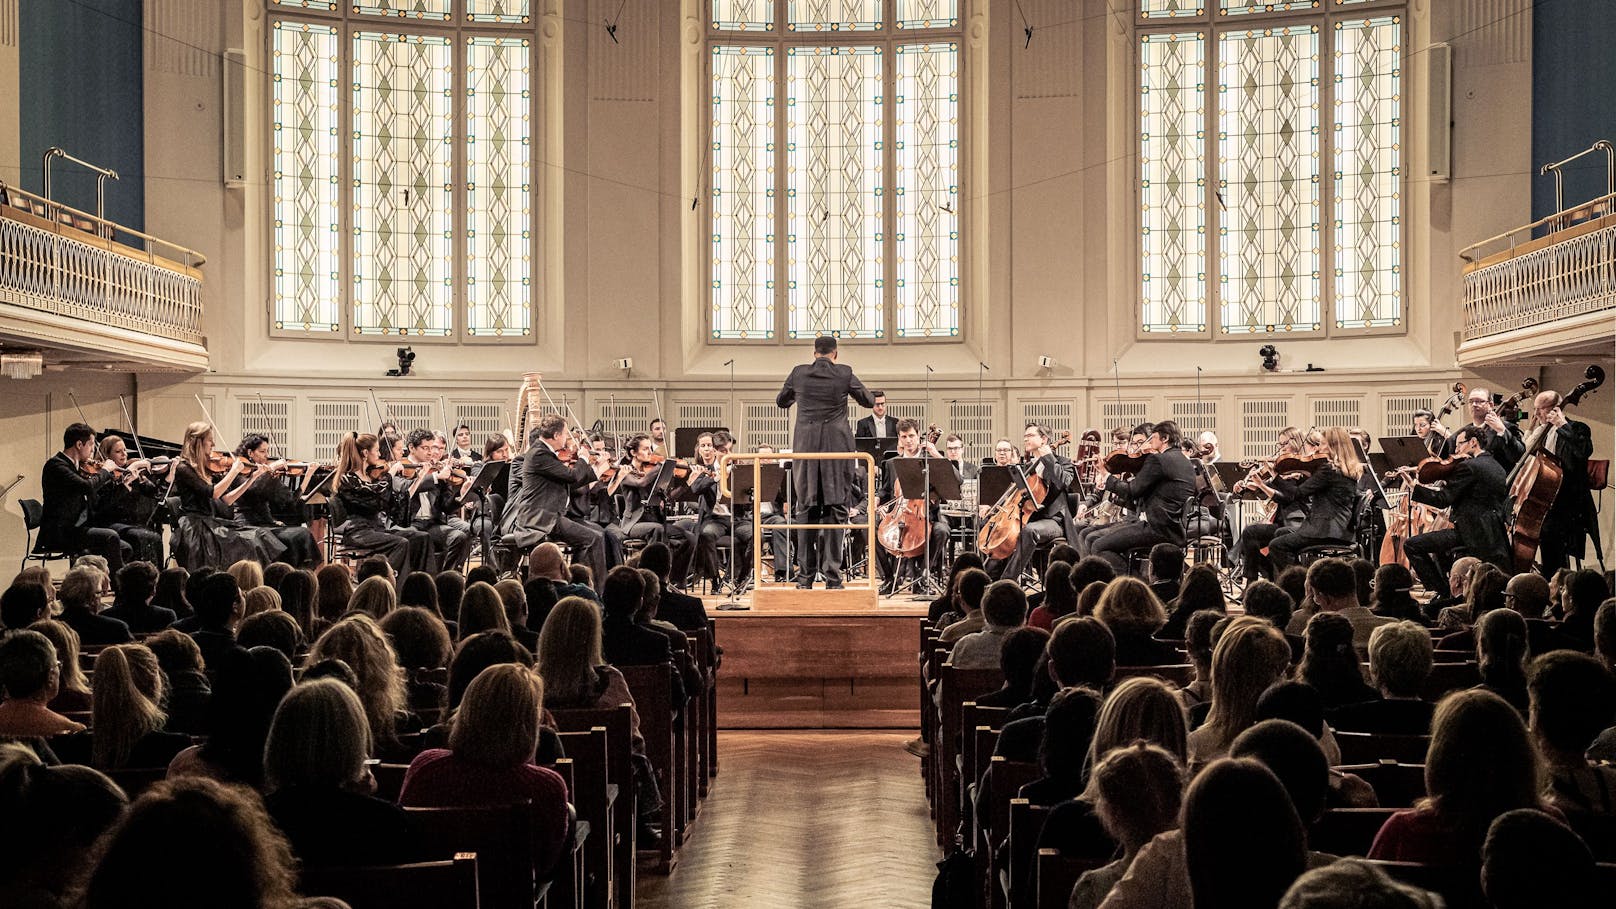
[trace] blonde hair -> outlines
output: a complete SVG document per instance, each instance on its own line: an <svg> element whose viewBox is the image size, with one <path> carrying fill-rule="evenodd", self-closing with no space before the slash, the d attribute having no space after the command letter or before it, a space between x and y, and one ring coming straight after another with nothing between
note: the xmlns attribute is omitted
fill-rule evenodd
<svg viewBox="0 0 1616 909"><path fill-rule="evenodd" d="M524 588L520 582L514 579L507 578L498 582L494 588L502 600L508 621L513 628L518 624L519 619L524 618L528 612L528 607Z"/></svg>
<svg viewBox="0 0 1616 909"><path fill-rule="evenodd" d="M454 716L447 746L456 756L481 765L497 767L532 762L539 740L544 688L541 676L529 669L509 662L486 667L471 682Z"/></svg>
<svg viewBox="0 0 1616 909"><path fill-rule="evenodd" d="M1182 760L1157 745L1140 741L1108 751L1094 768L1089 787L1090 797L1104 828L1122 843L1126 853L1131 854L1159 834L1177 827L1185 782Z"/></svg>
<svg viewBox="0 0 1616 909"><path fill-rule="evenodd" d="M477 633L487 631L500 631L510 635L512 628L505 610L505 603L495 587L484 582L477 582L468 587L462 599L459 615L459 639L463 640Z"/></svg>
<svg viewBox="0 0 1616 909"><path fill-rule="evenodd" d="M163 699L162 673L155 655L149 648L138 644L120 644L107 647L96 657L92 709L92 764L99 768L116 769L124 766L136 744L145 736L162 728L167 718L159 706Z"/></svg>
<svg viewBox="0 0 1616 909"><path fill-rule="evenodd" d="M1330 463L1341 473L1356 481L1362 477L1364 466L1357 452L1357 446L1346 428L1338 426L1332 426L1324 430L1323 437L1328 450Z"/></svg>
<svg viewBox="0 0 1616 909"><path fill-rule="evenodd" d="M192 466L200 476L206 479L208 475L207 467L201 452L204 443L212 440L213 428L211 423L203 421L190 423L186 428L182 442L181 458Z"/></svg>
<svg viewBox="0 0 1616 909"><path fill-rule="evenodd" d="M1231 621L1213 649L1211 684L1211 706L1203 726L1216 732L1220 750L1255 721L1257 702L1263 691L1285 677L1290 665L1291 649L1282 632L1265 619L1240 615Z"/></svg>
<svg viewBox="0 0 1616 909"><path fill-rule="evenodd" d="M28 628L44 635L55 647L61 666L59 677L59 688L82 694L91 694L91 688L80 662L80 637L74 628L59 620L46 618L30 624Z"/></svg>
<svg viewBox="0 0 1616 909"><path fill-rule="evenodd" d="M360 583L351 596L348 608L349 613L363 613L379 621L397 608L397 593L391 581L381 576L373 576Z"/></svg>
<svg viewBox="0 0 1616 909"><path fill-rule="evenodd" d="M262 568L257 561L243 559L232 564L227 571L237 582L239 588L244 591L248 591L264 586L264 577Z"/></svg>
<svg viewBox="0 0 1616 909"><path fill-rule="evenodd" d="M1094 616L1115 633L1152 634L1164 625L1167 619L1164 608L1155 593L1140 579L1129 576L1114 578L1105 587L1094 610Z"/></svg>
<svg viewBox="0 0 1616 909"><path fill-rule="evenodd" d="M277 611L281 610L281 600L278 591L270 587L261 585L248 589L244 595L244 617L249 617L262 612Z"/></svg>
<svg viewBox="0 0 1616 909"><path fill-rule="evenodd" d="M338 447L337 476L354 473L364 476L364 470L368 463L366 452L374 449L378 441L377 436L367 433L363 434L351 433L341 438Z"/></svg>
<svg viewBox="0 0 1616 909"><path fill-rule="evenodd" d="M1136 676L1120 682L1105 700L1098 714L1087 760L1091 768L1096 767L1102 757L1114 749L1126 747L1138 741L1144 741L1163 749L1181 763L1187 761L1187 726L1182 705L1172 689L1160 679L1150 676ZM1090 794L1094 793L1091 776Z"/></svg>
<svg viewBox="0 0 1616 909"><path fill-rule="evenodd" d="M301 784L342 788L361 780L371 748L371 738L363 706L357 694L341 681L331 678L322 678L299 684L287 693L275 711L267 736L264 759L264 783L266 792Z"/></svg>
<svg viewBox="0 0 1616 909"><path fill-rule="evenodd" d="M596 668L602 664L601 619L599 608L583 597L569 596L561 599L549 612L539 636L537 659L537 668L553 700L560 702L579 700L593 692L596 684Z"/></svg>
<svg viewBox="0 0 1616 909"><path fill-rule="evenodd" d="M54 580L49 569L40 565L25 568L18 573L11 582L13 586L20 583L30 582L39 584L44 590L48 607L56 602L57 596Z"/></svg>
<svg viewBox="0 0 1616 909"><path fill-rule="evenodd" d="M394 743L398 711L407 703L404 675L392 646L376 621L366 613L350 613L319 637L307 657L307 666L328 659L342 659L352 668L358 681L357 693L364 708L373 741L382 745Z"/></svg>

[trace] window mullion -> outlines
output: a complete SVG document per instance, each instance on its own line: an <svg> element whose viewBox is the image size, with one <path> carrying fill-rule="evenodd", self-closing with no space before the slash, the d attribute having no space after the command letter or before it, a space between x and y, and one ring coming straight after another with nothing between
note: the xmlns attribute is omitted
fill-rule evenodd
<svg viewBox="0 0 1616 909"><path fill-rule="evenodd" d="M896 42L889 40L884 47L883 80L882 159L882 225L883 237L881 245L883 285L881 298L882 308L882 333L889 344L896 341L897 303L897 193L898 189L896 143L897 69ZM894 3L887 3L888 24L895 22Z"/></svg>
<svg viewBox="0 0 1616 909"><path fill-rule="evenodd" d="M1225 219L1220 187L1222 169L1219 160L1219 127L1223 98L1219 88L1220 35L1217 29L1205 25L1206 34L1204 67L1205 79L1203 118L1205 128L1203 173L1206 177L1202 203L1206 212L1206 243L1204 257L1208 336L1215 339L1223 335L1221 304L1222 300L1221 235Z"/></svg>
<svg viewBox="0 0 1616 909"><path fill-rule="evenodd" d="M772 333L776 344L784 346L789 330L789 259L795 253L790 242L787 195L792 185L792 178L789 172L787 146L789 113L785 101L789 94L786 49L783 43L776 41L774 59L774 131L775 147L772 159L774 170L773 228L774 232L774 265L775 285ZM784 28L785 0L779 0L776 31Z"/></svg>

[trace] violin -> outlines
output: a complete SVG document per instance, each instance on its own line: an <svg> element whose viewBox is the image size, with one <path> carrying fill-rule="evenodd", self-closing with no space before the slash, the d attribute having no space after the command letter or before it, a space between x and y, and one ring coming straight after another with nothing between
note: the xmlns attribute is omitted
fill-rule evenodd
<svg viewBox="0 0 1616 909"><path fill-rule="evenodd" d="M1428 485L1447 480L1456 469L1460 461L1465 460L1470 456L1456 454L1447 458L1429 457L1421 460L1414 468L1415 479L1418 483Z"/></svg>
<svg viewBox="0 0 1616 909"><path fill-rule="evenodd" d="M435 473L440 467L440 463L419 462L406 459L397 462L402 466L398 474L406 479L413 480L422 472ZM458 487L462 485L469 479L469 475L465 469L460 467L453 467L450 472L449 476L441 481L453 487Z"/></svg>
<svg viewBox="0 0 1616 909"><path fill-rule="evenodd" d="M1274 461L1271 470L1281 476L1292 477L1298 475L1310 475L1329 461L1328 456L1322 452L1309 455L1283 455Z"/></svg>
<svg viewBox="0 0 1616 909"><path fill-rule="evenodd" d="M258 465L246 458L225 452L215 451L209 455L206 465L210 474L221 477L230 472L234 465L240 464L242 471L255 471Z"/></svg>
<svg viewBox="0 0 1616 909"><path fill-rule="evenodd" d="M1130 447L1116 449L1104 457L1103 463L1106 473L1114 475L1123 475L1137 473L1150 457L1150 453L1142 452Z"/></svg>

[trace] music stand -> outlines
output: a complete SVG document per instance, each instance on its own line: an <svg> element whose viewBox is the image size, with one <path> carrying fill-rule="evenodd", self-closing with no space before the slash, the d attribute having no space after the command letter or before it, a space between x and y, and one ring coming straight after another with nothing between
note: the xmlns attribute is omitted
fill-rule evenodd
<svg viewBox="0 0 1616 909"><path fill-rule="evenodd" d="M982 466L978 479L978 506L995 504L1015 482L1015 470L1010 466L1002 466L994 464L987 464Z"/></svg>
<svg viewBox="0 0 1616 909"><path fill-rule="evenodd" d="M463 501L474 494L481 494L487 491L497 483L503 486L507 477L510 462L504 461L483 461L476 473L468 483L464 484L459 500Z"/></svg>
<svg viewBox="0 0 1616 909"><path fill-rule="evenodd" d="M895 471L894 484L895 495L905 500L925 499L924 514L925 528L923 565L922 571L905 585L920 598L929 599L938 593L939 586L935 577L931 572L930 541L932 534L931 503L961 498L960 482L950 462L946 458L928 457L896 458L889 462Z"/></svg>
<svg viewBox="0 0 1616 909"><path fill-rule="evenodd" d="M1379 438L1380 447L1386 455L1389 469L1394 470L1405 466L1412 467L1431 455L1423 440L1416 436L1400 436Z"/></svg>
<svg viewBox="0 0 1616 909"><path fill-rule="evenodd" d="M1211 465L1219 480L1224 487L1225 492L1232 492L1235 485L1249 473L1249 469L1241 466L1238 462L1226 461L1219 461Z"/></svg>

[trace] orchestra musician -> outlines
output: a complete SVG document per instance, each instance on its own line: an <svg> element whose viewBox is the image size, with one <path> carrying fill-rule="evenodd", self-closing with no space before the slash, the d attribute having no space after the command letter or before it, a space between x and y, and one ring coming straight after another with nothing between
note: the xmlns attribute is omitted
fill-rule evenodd
<svg viewBox="0 0 1616 909"><path fill-rule="evenodd" d="M945 457L953 464L957 479L962 481L979 479L980 465L965 458L965 444L962 438L956 433L951 432L945 436Z"/></svg>
<svg viewBox="0 0 1616 909"><path fill-rule="evenodd" d="M1039 423L1029 423L1024 426L1023 443L1023 462L1029 475L1038 475L1045 488L1044 498L1024 521L1014 552L997 567L997 578L1019 582L1022 574L1030 565L1033 556L1038 548L1059 538L1071 538L1073 529L1067 494L1075 479L1075 468L1070 460L1055 453L1050 444L1048 429Z"/></svg>
<svg viewBox="0 0 1616 909"><path fill-rule="evenodd" d="M1472 421L1469 427L1477 432L1479 445L1507 472L1512 469L1525 451L1522 429L1512 420L1506 420L1493 409L1491 393L1485 388L1477 387L1469 390L1467 399ZM1456 450L1456 433L1448 436L1437 451L1437 456L1445 458L1453 456Z"/></svg>
<svg viewBox="0 0 1616 909"><path fill-rule="evenodd" d="M993 461L994 466L1010 466L1016 463L1018 454L1016 445L1008 438L1003 438L996 441L994 446Z"/></svg>
<svg viewBox="0 0 1616 909"><path fill-rule="evenodd" d="M897 422L897 447L894 456L883 461L879 478L877 501L880 506L896 508L900 506L895 460L921 457L942 458L933 441L920 439L918 422L910 419L904 419ZM899 558L884 548L878 548L877 558L883 580L882 595L891 595L896 589L901 576L921 573L920 558ZM939 576L947 544L948 526L940 517L937 503L928 501L927 520L930 526L929 550L931 562L929 568L933 576Z"/></svg>
<svg viewBox="0 0 1616 909"><path fill-rule="evenodd" d="M871 407L872 413L858 420L855 438L894 438L898 433L899 420L887 415L886 398L884 391L876 390L870 393L873 400Z"/></svg>
<svg viewBox="0 0 1616 909"><path fill-rule="evenodd" d="M88 553L100 555L107 560L111 575L115 577L125 560L125 552L133 550L114 529L90 524L91 505L98 488L114 479L110 472L91 470L96 446L94 431L86 423L74 422L63 433L63 448L46 462L41 470L42 502L43 508L36 548L41 551L57 551L73 555Z"/></svg>
<svg viewBox="0 0 1616 909"><path fill-rule="evenodd" d="M485 459L485 454L479 452L472 446L472 432L468 425L462 424L454 429L455 445L449 454L450 459L462 466L468 466L473 463Z"/></svg>
<svg viewBox="0 0 1616 909"><path fill-rule="evenodd" d="M243 559L254 560L266 565L282 559L287 547L270 529L249 527L236 519L220 516L224 508L233 508L255 479L272 472L269 465L252 463L240 457L228 455L229 466L221 470L215 462L213 428L210 422L195 422L188 425L183 437L180 459L174 464L173 492L179 498L179 512L173 549L176 559L191 572L202 566L226 566ZM237 484L238 478L249 481Z"/></svg>
<svg viewBox="0 0 1616 909"><path fill-rule="evenodd" d="M1416 501L1439 508L1449 508L1453 527L1412 536L1403 543L1404 552L1423 586L1437 595L1427 608L1433 610L1452 603L1447 574L1456 547L1463 546L1468 554L1508 572L1512 568L1506 523L1511 512L1506 471L1482 445L1487 429L1467 425L1451 435L1456 463L1442 486L1412 485L1411 494Z"/></svg>
<svg viewBox="0 0 1616 909"><path fill-rule="evenodd" d="M1140 517L1109 526L1088 538L1089 552L1110 561L1120 574L1127 571L1126 553L1132 549L1147 548L1163 541L1184 546L1185 536L1182 521L1185 508L1195 492L1194 469L1179 447L1181 434L1177 422L1169 420L1155 424L1143 449L1151 455L1130 481L1108 475L1102 461L1096 480L1107 492L1119 493L1136 507Z"/></svg>
<svg viewBox="0 0 1616 909"><path fill-rule="evenodd" d="M317 568L323 561L319 547L310 529L299 524L289 525L277 519L276 514L301 513L301 503L284 482L284 459L271 460L269 440L262 434L248 433L237 448L235 454L253 465L254 474L243 482L246 487L234 503L234 516L245 525L266 529L286 547L285 561L297 567Z"/></svg>
<svg viewBox="0 0 1616 909"><path fill-rule="evenodd" d="M815 339L813 360L792 369L775 401L782 410L797 405L792 447L796 453L851 452L855 449L846 423L846 401L850 397L862 406L875 408L876 400L848 366L837 363L837 342L834 336L822 336ZM797 458L793 464L793 480L798 509L792 523L846 524L853 469L847 461ZM823 572L828 590L843 587L841 568L843 530L801 531L797 550L801 567L797 587L811 589L816 575Z"/></svg>
<svg viewBox="0 0 1616 909"><path fill-rule="evenodd" d="M426 571L434 574L441 570L463 570L469 554L472 540L470 524L459 515L459 487L450 482L455 463L446 456L446 440L430 429L415 429L405 438L409 460L420 467L412 480L400 476L395 482L403 494L404 513L400 522L427 534L431 542ZM468 428L465 443L470 443Z"/></svg>
<svg viewBox="0 0 1616 909"><path fill-rule="evenodd" d="M150 526L157 502L167 484L165 479L161 487L151 478L151 462L147 459L131 459L123 439L111 433L102 439L99 446L102 472L112 474L110 479L102 478L92 500L89 526L113 530L132 549L132 559L146 561L161 567L164 563L162 534Z"/></svg>
<svg viewBox="0 0 1616 909"><path fill-rule="evenodd" d="M615 521L606 528L607 536L615 536L620 541L628 539L644 540L648 543L668 541L670 535L674 569L672 577L683 578L689 570L693 542L688 528L667 522L663 504L657 500L655 485L661 460L656 456L654 439L649 434L638 434L629 439L626 446L627 463L621 466L608 489L619 497L620 506Z"/></svg>
<svg viewBox="0 0 1616 909"><path fill-rule="evenodd" d="M792 574L792 562L787 531L782 529L768 530L773 562L773 576L776 583L784 583ZM784 477L772 501L758 504L764 514L761 522L764 527L778 527L788 523L786 516L788 504L791 499L789 490L790 476L788 472ZM773 446L762 444L755 447L755 453L771 455L777 451ZM779 463L767 459L764 464Z"/></svg>
<svg viewBox="0 0 1616 909"><path fill-rule="evenodd" d="M1123 519L1132 519L1136 512L1122 491L1107 491L1098 467L1105 457L1102 452L1089 475L1094 488L1083 497L1070 540L1082 555L1089 555L1091 539L1114 525L1115 521L1109 518L1102 520L1097 513L1107 509ZM1113 446L1135 456L1144 448L1154 429L1151 423L1142 423L1129 430L1119 427L1112 432Z"/></svg>
<svg viewBox="0 0 1616 909"><path fill-rule="evenodd" d="M1559 460L1563 469L1561 484L1544 521L1539 544L1539 567L1545 577L1551 577L1557 569L1566 566L1570 557L1582 560L1587 535L1597 532L1597 518L1588 479L1587 463L1593 449L1590 428L1586 423L1568 418L1562 407L1562 398L1556 391L1541 391L1534 400L1533 429L1525 444L1525 451L1534 451L1539 445Z"/></svg>
<svg viewBox="0 0 1616 909"><path fill-rule="evenodd" d="M1357 506L1360 480L1365 468L1347 431L1341 427L1329 427L1323 431L1322 442L1314 452L1327 460L1303 480L1297 481L1282 476L1267 480L1258 475L1254 480L1255 485L1281 506L1298 501L1306 501L1306 514L1301 524L1277 528L1268 546L1268 557L1275 575L1296 562L1297 553L1306 546L1329 542L1349 543L1353 513Z"/></svg>
<svg viewBox="0 0 1616 909"><path fill-rule="evenodd" d="M506 501L503 488L473 492L465 497L469 512L469 524L471 531L481 542L482 559L491 563L494 557L493 539ZM512 448L509 438L502 433L494 433L485 440L481 460L472 477L474 481L477 474L490 463L512 461Z"/></svg>
<svg viewBox="0 0 1616 909"><path fill-rule="evenodd" d="M542 418L537 427L537 438L525 454L518 488L506 504L510 533L505 537L522 552L545 540L568 544L573 550L572 561L588 565L597 579L606 577L604 532L598 528L572 519L565 514L572 489L598 480L597 466L580 454L578 440L569 433L564 418L553 414Z"/></svg>
<svg viewBox="0 0 1616 909"><path fill-rule="evenodd" d="M601 478L613 463L613 455L603 435L597 432L588 436L588 447L580 449L580 456L587 459L597 476L594 481L572 489L566 514L572 520L592 526L602 532L605 563L608 569L623 563L624 557L620 538L607 533L607 529L616 519L616 511L608 486Z"/></svg>
<svg viewBox="0 0 1616 909"><path fill-rule="evenodd" d="M666 455L670 454L666 440L666 432L667 426L664 420L658 418L651 421L648 428L649 436L652 442L653 451L658 454Z"/></svg>
<svg viewBox="0 0 1616 909"><path fill-rule="evenodd" d="M1441 423L1430 409L1419 409L1412 414L1412 433L1421 439L1427 449L1431 454L1436 454L1450 433Z"/></svg>
<svg viewBox="0 0 1616 909"><path fill-rule="evenodd" d="M380 456L380 440L376 435L351 433L341 439L338 447L336 501L343 511L343 523L337 528L345 544L372 551L386 558L397 576L402 577L413 571L424 570L430 558L431 538L427 532L408 526L396 526L391 519L397 496L393 481L403 470L401 462L386 463Z"/></svg>
<svg viewBox="0 0 1616 909"><path fill-rule="evenodd" d="M1253 523L1240 532L1234 550L1242 570L1242 577L1248 584L1262 576L1273 577L1271 565L1262 553L1281 528L1296 529L1305 522L1307 513L1306 498L1296 497L1283 504L1276 501L1271 521ZM1280 431L1274 460L1287 456L1304 456L1314 454L1314 443L1295 426L1288 426ZM1258 489L1254 481L1269 467L1264 465L1235 487L1237 492L1245 488Z"/></svg>

